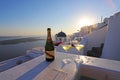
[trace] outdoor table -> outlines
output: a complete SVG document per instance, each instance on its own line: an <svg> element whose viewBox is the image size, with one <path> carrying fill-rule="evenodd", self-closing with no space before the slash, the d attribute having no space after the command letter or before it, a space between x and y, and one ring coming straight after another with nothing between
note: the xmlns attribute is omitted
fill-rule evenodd
<svg viewBox="0 0 120 80"><path fill-rule="evenodd" d="M21 64L5 71L0 73L0 80L79 80L80 76L80 66L81 62L80 64L76 63L75 63L74 59L78 56L77 55L64 53L56 52L55 53L55 60L52 62L46 62L45 59L45 55L40 56L27 62ZM62 60L64 59L68 59L69 61L69 63L68 63L63 66Z"/></svg>

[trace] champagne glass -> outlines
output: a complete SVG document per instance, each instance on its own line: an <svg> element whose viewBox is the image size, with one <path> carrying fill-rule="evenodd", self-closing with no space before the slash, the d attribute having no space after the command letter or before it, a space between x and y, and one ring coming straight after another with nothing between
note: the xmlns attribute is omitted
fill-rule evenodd
<svg viewBox="0 0 120 80"><path fill-rule="evenodd" d="M70 42L65 42L62 44L62 48L66 51L64 52L68 52L68 50L72 47ZM64 59L60 62L62 63L60 70L61 72L62 70L65 65L70 63L72 61L69 59Z"/></svg>
<svg viewBox="0 0 120 80"><path fill-rule="evenodd" d="M68 50L72 47L70 43L68 42L66 42L62 44L62 48L66 51L64 52L68 52ZM62 63L61 69L67 64L71 62L71 60L69 59L64 59L63 58Z"/></svg>
<svg viewBox="0 0 120 80"><path fill-rule="evenodd" d="M65 42L62 44L62 48L66 51L64 52L68 52L68 50L72 47L70 43L69 42Z"/></svg>
<svg viewBox="0 0 120 80"><path fill-rule="evenodd" d="M78 50L79 54L80 52L84 47L84 45L80 44L76 44L73 46L77 49L75 50ZM79 56L79 55L78 53L78 58L77 58L74 60L78 63L82 61L81 60Z"/></svg>

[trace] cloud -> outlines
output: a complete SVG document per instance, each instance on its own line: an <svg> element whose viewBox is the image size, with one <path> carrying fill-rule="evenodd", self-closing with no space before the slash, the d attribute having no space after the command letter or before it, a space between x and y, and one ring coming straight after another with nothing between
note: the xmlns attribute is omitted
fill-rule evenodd
<svg viewBox="0 0 120 80"><path fill-rule="evenodd" d="M106 0L107 2L114 11L116 8L116 6L114 2L112 1L114 0Z"/></svg>

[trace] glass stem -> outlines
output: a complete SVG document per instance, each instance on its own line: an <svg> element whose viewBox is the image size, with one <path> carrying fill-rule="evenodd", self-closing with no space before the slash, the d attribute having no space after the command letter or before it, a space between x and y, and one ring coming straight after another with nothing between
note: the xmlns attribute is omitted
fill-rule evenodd
<svg viewBox="0 0 120 80"><path fill-rule="evenodd" d="M79 53L78 54L78 59L80 59ZM77 51L79 52L81 51Z"/></svg>
<svg viewBox="0 0 120 80"><path fill-rule="evenodd" d="M66 53L69 51L65 50Z"/></svg>

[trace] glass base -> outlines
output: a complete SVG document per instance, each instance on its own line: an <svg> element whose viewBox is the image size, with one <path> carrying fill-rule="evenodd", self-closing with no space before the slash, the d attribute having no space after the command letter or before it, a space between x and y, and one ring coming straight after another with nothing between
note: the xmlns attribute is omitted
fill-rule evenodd
<svg viewBox="0 0 120 80"><path fill-rule="evenodd" d="M75 59L75 62L78 63L83 63L83 60L81 59Z"/></svg>

